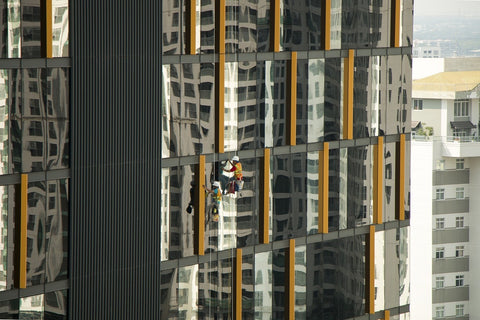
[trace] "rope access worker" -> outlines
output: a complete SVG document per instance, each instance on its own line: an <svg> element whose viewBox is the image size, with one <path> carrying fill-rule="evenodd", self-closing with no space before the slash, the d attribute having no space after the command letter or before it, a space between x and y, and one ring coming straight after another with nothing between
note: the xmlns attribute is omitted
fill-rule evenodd
<svg viewBox="0 0 480 320"><path fill-rule="evenodd" d="M208 189L204 184L203 187L209 194L212 194L212 203L208 211L206 212L210 212L213 216L213 221L216 221L215 222L219 220L219 209L221 204L222 198L222 193L220 187L220 182L215 180L212 186L212 189Z"/></svg>
<svg viewBox="0 0 480 320"><path fill-rule="evenodd" d="M233 156L231 162L229 159L229 163L230 163L232 167L228 170L228 169L223 168L223 171L228 172L233 172L234 176L230 178L230 182L228 186L225 191L227 193L234 193L242 189L243 187L243 181L242 166L240 162L239 161L239 157L237 156ZM234 189L232 190L231 186L232 182L234 185Z"/></svg>

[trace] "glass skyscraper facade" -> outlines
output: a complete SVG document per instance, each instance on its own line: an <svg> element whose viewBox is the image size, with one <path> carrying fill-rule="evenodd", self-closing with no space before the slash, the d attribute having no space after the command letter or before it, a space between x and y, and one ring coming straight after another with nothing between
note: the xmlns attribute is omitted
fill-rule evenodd
<svg viewBox="0 0 480 320"><path fill-rule="evenodd" d="M0 318L23 319L342 319L409 319L409 185L412 0L336 0L312 1L272 0L102 0L0 0L0 148L0 211ZM239 156L243 169L243 190L222 197L218 222L210 216L211 197L202 190L219 180L224 190L230 175L222 171L233 156Z"/></svg>

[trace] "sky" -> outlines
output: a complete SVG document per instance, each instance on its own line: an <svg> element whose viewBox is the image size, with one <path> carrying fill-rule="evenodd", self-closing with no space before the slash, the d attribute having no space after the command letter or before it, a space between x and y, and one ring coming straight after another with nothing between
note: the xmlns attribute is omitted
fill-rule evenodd
<svg viewBox="0 0 480 320"><path fill-rule="evenodd" d="M453 16L451 15L464 16L480 16L480 0L414 0L414 9L415 15L426 16L437 15L446 15Z"/></svg>

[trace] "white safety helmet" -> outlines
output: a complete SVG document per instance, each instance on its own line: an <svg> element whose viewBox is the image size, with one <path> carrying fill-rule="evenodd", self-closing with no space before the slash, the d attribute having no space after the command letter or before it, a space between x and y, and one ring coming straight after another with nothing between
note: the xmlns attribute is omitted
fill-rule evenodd
<svg viewBox="0 0 480 320"><path fill-rule="evenodd" d="M237 156L233 156L232 161L234 161L238 162L239 161L239 157Z"/></svg>
<svg viewBox="0 0 480 320"><path fill-rule="evenodd" d="M218 181L214 181L213 186L219 188L220 188L220 182Z"/></svg>

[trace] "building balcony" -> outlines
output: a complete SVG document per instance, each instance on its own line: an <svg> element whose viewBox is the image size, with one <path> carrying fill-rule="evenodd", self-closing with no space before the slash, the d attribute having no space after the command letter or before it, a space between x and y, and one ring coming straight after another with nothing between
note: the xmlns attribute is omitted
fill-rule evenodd
<svg viewBox="0 0 480 320"><path fill-rule="evenodd" d="M468 255L463 257L454 257L439 259L433 259L432 264L432 274L452 273L465 272L469 271L469 259Z"/></svg>
<svg viewBox="0 0 480 320"><path fill-rule="evenodd" d="M457 137L449 136L447 137L442 137L442 156L447 157L467 158L470 157L480 157L480 137L471 136Z"/></svg>
<svg viewBox="0 0 480 320"><path fill-rule="evenodd" d="M460 287L452 287L434 288L432 291L432 303L434 304L439 303L443 303L461 301L465 301L469 300L469 286L462 286Z"/></svg>

